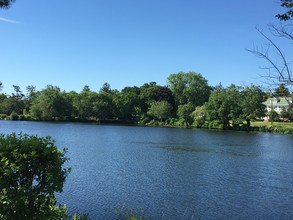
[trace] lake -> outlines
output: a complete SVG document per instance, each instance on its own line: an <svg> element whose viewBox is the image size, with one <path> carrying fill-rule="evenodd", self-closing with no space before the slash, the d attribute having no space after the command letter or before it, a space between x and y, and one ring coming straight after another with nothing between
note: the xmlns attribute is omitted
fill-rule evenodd
<svg viewBox="0 0 293 220"><path fill-rule="evenodd" d="M42 136L52 136L56 141L56 145L61 148L68 148L69 164L73 170L68 176L63 192L57 197L60 203L66 203L69 210L74 211L78 210L82 213L88 213L91 219L117 219L120 214L132 210L151 219L293 219L293 136L264 133L254 133L192 129L180 129L122 126L108 126L92 124L70 123L55 123L12 121L0 121L0 133L22 132Z"/></svg>

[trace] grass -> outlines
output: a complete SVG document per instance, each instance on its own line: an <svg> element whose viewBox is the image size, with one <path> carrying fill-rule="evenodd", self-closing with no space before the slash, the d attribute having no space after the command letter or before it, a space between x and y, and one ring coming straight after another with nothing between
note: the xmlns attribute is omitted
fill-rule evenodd
<svg viewBox="0 0 293 220"><path fill-rule="evenodd" d="M256 122L252 122L251 125L251 126L255 127L270 126L272 125L275 126L286 128L292 128L293 130L293 122L276 122L270 123L272 122L258 121L254 121Z"/></svg>
<svg viewBox="0 0 293 220"><path fill-rule="evenodd" d="M252 127L256 127L260 128L257 130L261 131L270 132L278 133L289 134L293 134L293 123L291 122L276 122L270 123L272 122L266 122L259 121L255 122L252 122L251 125Z"/></svg>

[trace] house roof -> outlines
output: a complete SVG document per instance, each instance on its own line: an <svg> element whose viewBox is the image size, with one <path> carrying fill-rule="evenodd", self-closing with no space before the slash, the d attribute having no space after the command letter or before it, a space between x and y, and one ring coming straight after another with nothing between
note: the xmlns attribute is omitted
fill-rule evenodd
<svg viewBox="0 0 293 220"><path fill-rule="evenodd" d="M272 98L268 98L263 104L267 106L271 106L271 105L275 106L288 107L292 102L292 97L270 97Z"/></svg>

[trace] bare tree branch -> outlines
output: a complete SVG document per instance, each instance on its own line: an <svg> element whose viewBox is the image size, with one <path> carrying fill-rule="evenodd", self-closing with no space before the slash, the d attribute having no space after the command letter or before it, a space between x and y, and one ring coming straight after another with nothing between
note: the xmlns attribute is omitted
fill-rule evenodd
<svg viewBox="0 0 293 220"><path fill-rule="evenodd" d="M281 83L292 84L293 82L293 78L291 70L289 64L279 46L276 45L263 31L258 28L255 29L261 34L261 36L265 38L268 43L266 48L261 47L261 49L255 46L252 50L247 50L252 53L258 57L266 60L270 65L269 67L264 67L266 68L263 68L267 70L267 74L263 77L270 82L276 85L277 83ZM274 26L272 26L274 33L275 34L279 36L286 37L286 38L290 37L290 32L287 32ZM273 50L275 54L274 57L276 57L276 61L273 60L270 55L271 55L271 50ZM284 34L287 33L287 35Z"/></svg>
<svg viewBox="0 0 293 220"><path fill-rule="evenodd" d="M289 39L289 40L293 40L293 24L280 25L279 27L276 26L272 24L271 26L270 24L270 30L273 35L277 37L281 37Z"/></svg>

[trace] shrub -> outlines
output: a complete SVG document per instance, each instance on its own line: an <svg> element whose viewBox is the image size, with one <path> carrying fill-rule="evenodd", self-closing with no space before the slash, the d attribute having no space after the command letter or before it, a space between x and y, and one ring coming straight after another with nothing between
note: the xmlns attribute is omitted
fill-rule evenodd
<svg viewBox="0 0 293 220"><path fill-rule="evenodd" d="M223 129L224 127L222 123L218 120L214 120L209 122L208 128L213 129Z"/></svg>
<svg viewBox="0 0 293 220"><path fill-rule="evenodd" d="M5 120L7 117L7 115L5 114L0 114L0 118L1 120Z"/></svg>
<svg viewBox="0 0 293 220"><path fill-rule="evenodd" d="M19 120L25 120L26 119L25 115L21 114L20 116L19 114Z"/></svg>
<svg viewBox="0 0 293 220"><path fill-rule="evenodd" d="M0 219L12 220L13 219L28 219L32 220L39 219L62 219L67 213L66 207L56 206L56 201L55 192L62 192L63 184L70 170L69 168L63 168L64 163L69 159L65 157L66 150L61 151L54 145L54 141L49 137L43 138L37 136L24 134L17 135L15 133L8 135L0 134L0 195Z"/></svg>
<svg viewBox="0 0 293 220"><path fill-rule="evenodd" d="M10 116L10 119L13 120L19 120L19 117L17 113L13 112L12 112Z"/></svg>
<svg viewBox="0 0 293 220"><path fill-rule="evenodd" d="M205 119L203 118L196 118L193 123L192 125L195 127L199 128L203 127L205 123Z"/></svg>

